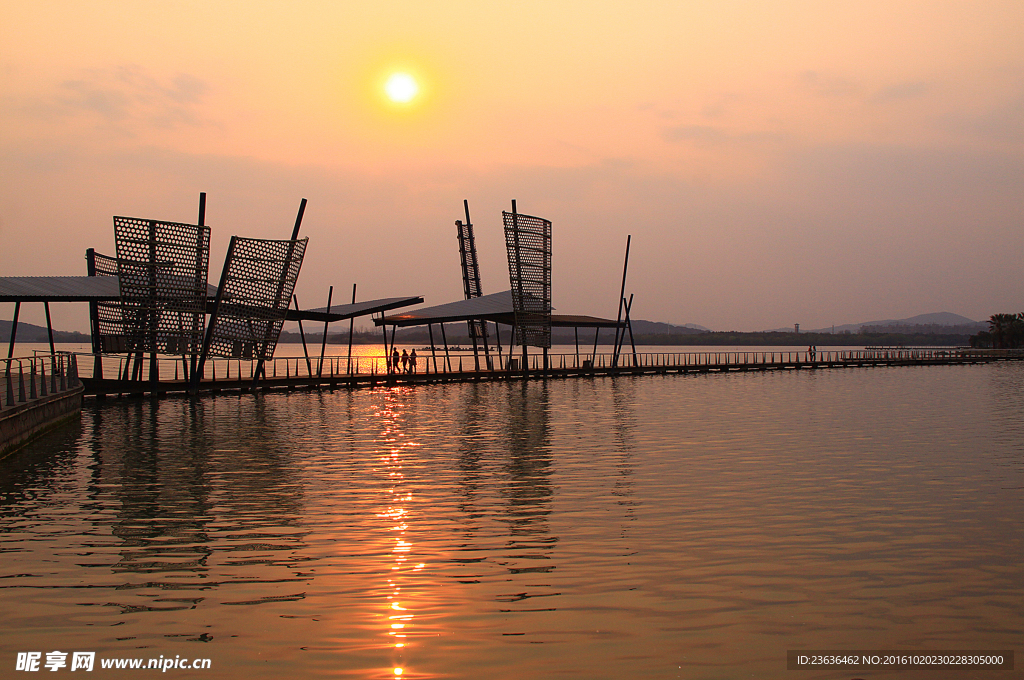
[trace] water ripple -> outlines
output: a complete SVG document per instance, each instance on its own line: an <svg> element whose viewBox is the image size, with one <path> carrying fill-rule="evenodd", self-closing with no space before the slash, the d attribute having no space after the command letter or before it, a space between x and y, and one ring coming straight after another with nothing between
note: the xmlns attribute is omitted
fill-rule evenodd
<svg viewBox="0 0 1024 680"><path fill-rule="evenodd" d="M64 647L111 656L199 654L213 658L215 677L341 676L406 678L633 677L786 677L785 652L795 648L1012 648L1020 640L1024 610L1024 366L984 366L839 370L408 387L388 389L87 404L81 425L53 433L0 465L0 602L8 614L2 643L8 661L19 651Z"/></svg>

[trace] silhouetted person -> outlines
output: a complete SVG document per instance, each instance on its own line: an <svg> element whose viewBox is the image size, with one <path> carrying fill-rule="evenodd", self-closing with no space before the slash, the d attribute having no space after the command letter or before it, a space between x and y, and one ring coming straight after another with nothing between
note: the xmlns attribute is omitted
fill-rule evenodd
<svg viewBox="0 0 1024 680"><path fill-rule="evenodd" d="M400 356L398 351L396 347L392 354L392 366L395 372L399 371Z"/></svg>
<svg viewBox="0 0 1024 680"><path fill-rule="evenodd" d="M403 372L408 373L409 371L409 356L407 350L403 349L401 357L401 363Z"/></svg>
<svg viewBox="0 0 1024 680"><path fill-rule="evenodd" d="M417 369L417 356L416 351L414 348L409 355L409 369L411 373L416 373Z"/></svg>

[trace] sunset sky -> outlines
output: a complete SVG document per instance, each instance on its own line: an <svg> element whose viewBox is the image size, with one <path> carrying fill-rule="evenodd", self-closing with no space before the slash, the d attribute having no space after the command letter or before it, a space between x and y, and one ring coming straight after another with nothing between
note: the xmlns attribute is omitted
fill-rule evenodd
<svg viewBox="0 0 1024 680"><path fill-rule="evenodd" d="M360 299L422 294L430 305L457 299L463 294L454 224L468 198L476 231L485 294L509 288L500 214L516 198L520 211L553 220L554 304L559 312L614 316L626 236L633 234L627 294L635 293L634 318L701 325L717 330L759 330L800 324L807 329L945 310L981 320L994 313L1024 311L1024 2L795 2L343 2L38 2L0 4L0 275L84 275L86 247L113 255L112 215L195 222L200 190L208 193L207 222L213 229L210 268L215 283L230 235L287 238L301 197L309 200L301 233L311 239L297 292L303 307L325 305L328 284L343 301L358 282ZM397 71L413 76L419 91L406 104L389 101L383 85ZM84 304L53 309L58 328L87 329ZM28 304L21 319L39 324L43 312Z"/></svg>

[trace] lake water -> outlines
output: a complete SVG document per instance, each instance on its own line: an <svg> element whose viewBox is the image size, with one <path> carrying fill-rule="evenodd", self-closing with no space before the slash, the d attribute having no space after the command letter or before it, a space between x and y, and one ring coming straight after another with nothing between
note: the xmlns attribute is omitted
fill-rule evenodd
<svg viewBox="0 0 1024 680"><path fill-rule="evenodd" d="M974 669L910 671L785 670L788 649L1019 649L1024 616L1024 363L990 365L851 369L437 385L369 390L87 402L80 423L52 433L0 464L0 677L33 677L15 670L18 652L92 651L100 658L209 658L210 670L167 670L167 678L727 678L1012 677L1013 672ZM132 671L100 669L97 677L131 677Z"/></svg>

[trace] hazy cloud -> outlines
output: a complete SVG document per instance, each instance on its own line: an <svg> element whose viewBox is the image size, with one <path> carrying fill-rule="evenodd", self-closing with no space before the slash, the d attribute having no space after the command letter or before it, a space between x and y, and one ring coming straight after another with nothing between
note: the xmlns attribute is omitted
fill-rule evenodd
<svg viewBox="0 0 1024 680"><path fill-rule="evenodd" d="M732 132L720 127L705 125L679 125L663 128L661 135L664 140L671 142L690 142L697 146L707 147L736 142L748 143L753 142L759 143L784 140L784 134L773 132Z"/></svg>
<svg viewBox="0 0 1024 680"><path fill-rule="evenodd" d="M862 89L859 83L851 79L839 75L807 70L800 74L800 80L803 88L815 95L822 97L846 97L858 95Z"/></svg>
<svg viewBox="0 0 1024 680"><path fill-rule="evenodd" d="M931 85L923 81L913 81L893 85L882 89L875 94L870 100L874 103L881 103L918 98L923 96L931 90Z"/></svg>
<svg viewBox="0 0 1024 680"><path fill-rule="evenodd" d="M1019 149L1024 140L1024 84L1022 84L1018 92L1007 101L969 120L959 120L953 126L956 130L971 134L1001 145L1015 146Z"/></svg>
<svg viewBox="0 0 1024 680"><path fill-rule="evenodd" d="M66 80L54 86L48 94L19 102L10 97L4 99L4 107L7 111L42 121L90 119L103 125L115 126L125 132L132 132L142 128L166 129L182 126L198 126L207 122L201 112L209 87L205 81L190 74L180 74L169 78L156 76L137 66L130 65L106 69L91 69L72 79Z"/></svg>
<svg viewBox="0 0 1024 680"><path fill-rule="evenodd" d="M668 141L690 141L707 144L719 143L726 139L727 135L719 128L705 125L680 125L670 127L663 130L662 137Z"/></svg>

